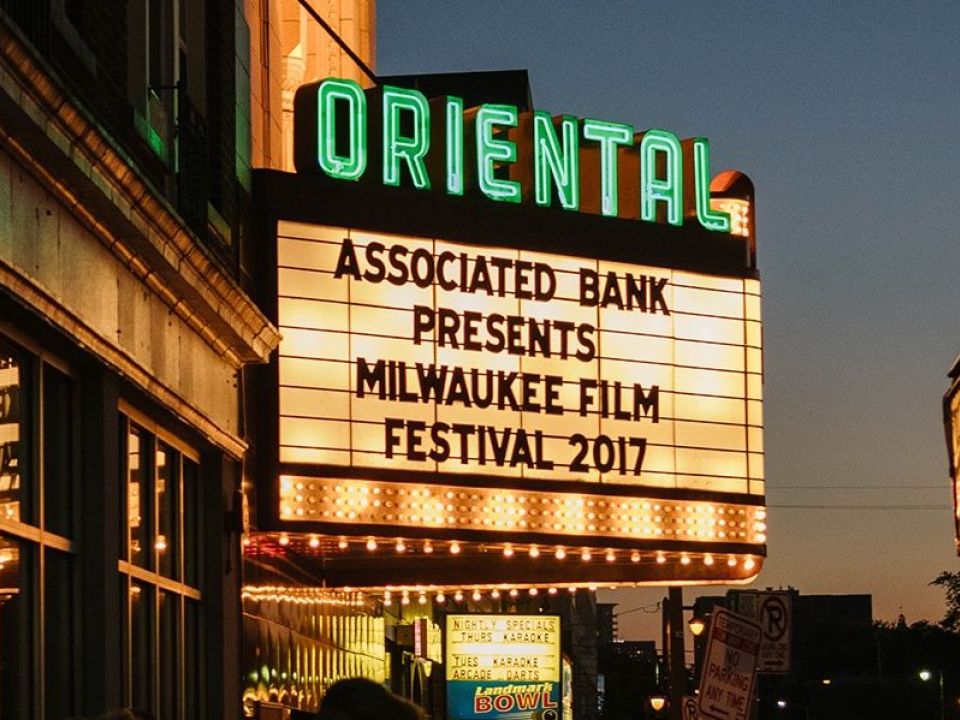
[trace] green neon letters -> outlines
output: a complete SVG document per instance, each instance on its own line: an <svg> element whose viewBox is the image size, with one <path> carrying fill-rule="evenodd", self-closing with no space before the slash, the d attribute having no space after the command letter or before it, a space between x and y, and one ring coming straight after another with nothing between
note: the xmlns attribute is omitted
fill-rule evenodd
<svg viewBox="0 0 960 720"><path fill-rule="evenodd" d="M565 115L556 118L540 110L521 117L515 105L483 104L465 114L463 98L452 96L434 105L445 132L445 142L432 143L431 128L441 129L439 118L431 125L431 104L420 91L385 85L380 88L382 183L389 186L411 185L417 189L430 189L432 184L442 186L448 195L464 196L470 186L495 201L520 203L525 189L517 178L532 170L533 200L538 206L551 206L555 195L564 210L580 210L580 143L595 142L599 171L599 212L608 218L620 215L619 185L626 179L639 192L639 220L683 226L685 212L707 231L729 233L732 225L730 215L710 207L710 145L706 138L696 137L681 143L675 134L657 128L644 132L636 148L632 125ZM297 135L303 154L297 154L297 167L312 166L314 154L317 167L329 177L351 181L362 179L368 163L368 127L378 127L368 119L368 94L352 80L330 78L316 85L316 118L305 119ZM518 143L522 143L522 172L506 172L518 159ZM302 89L309 102L296 107L313 107L313 85ZM621 174L621 163L633 168L629 179ZM639 154L639 178L635 167ZM634 151L621 154L621 147Z"/></svg>
<svg viewBox="0 0 960 720"><path fill-rule="evenodd" d="M710 204L710 166L709 143L706 138L693 138L696 213L699 223L708 230L720 232L729 232L731 225L730 215L728 213L711 209Z"/></svg>
<svg viewBox="0 0 960 720"><path fill-rule="evenodd" d="M583 122L583 135L585 139L599 142L601 194L601 213L605 216L616 216L618 212L618 182L617 145L631 145L633 137L633 129L631 125L586 118Z"/></svg>
<svg viewBox="0 0 960 720"><path fill-rule="evenodd" d="M667 222L672 225L681 226L683 222L683 183L682 150L680 141L676 136L668 131L654 129L645 132L641 140L640 150L642 171L640 181L640 213L642 221L657 222L657 202L666 203ZM665 165L664 178L657 177L657 153L664 155Z"/></svg>
<svg viewBox="0 0 960 720"><path fill-rule="evenodd" d="M464 185L463 104L462 98L456 97L447 97L446 108L446 190L449 195L463 195Z"/></svg>
<svg viewBox="0 0 960 720"><path fill-rule="evenodd" d="M430 189L430 181L423 161L430 147L429 106L427 99L418 91L388 86L384 86L382 92L383 114L383 182L387 185L396 186L400 184L400 160L406 161L412 183L418 189ZM412 115L412 134L409 138L400 134L400 117L402 110Z"/></svg>
<svg viewBox="0 0 960 720"><path fill-rule="evenodd" d="M478 184L482 193L495 200L519 203L521 199L521 190L519 182L512 180L500 179L495 176L495 163L512 163L516 161L517 152L515 142L494 137L495 126L517 127L519 113L514 105L482 105L476 114L476 130L477 166Z"/></svg>
<svg viewBox="0 0 960 720"><path fill-rule="evenodd" d="M366 98L361 87L351 80L330 79L322 83L317 89L317 161L320 168L331 177L344 180L357 180L362 176L366 168L367 158L367 141ZM344 155L338 155L336 145L337 136L336 117L336 106L338 102L346 103L348 122L348 152Z"/></svg>
<svg viewBox="0 0 960 720"><path fill-rule="evenodd" d="M562 150L558 140L551 115L546 112L536 111L533 120L535 202L539 205L548 207L551 203L551 177L558 194L561 206L566 210L579 210L579 173L578 126L576 118L565 115L561 117L560 126L562 138Z"/></svg>

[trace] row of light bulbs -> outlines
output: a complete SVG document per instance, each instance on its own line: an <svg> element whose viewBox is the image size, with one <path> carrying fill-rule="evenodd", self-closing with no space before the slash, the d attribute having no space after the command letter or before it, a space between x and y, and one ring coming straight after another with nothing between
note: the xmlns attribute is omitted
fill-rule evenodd
<svg viewBox="0 0 960 720"><path fill-rule="evenodd" d="M513 599L519 597L521 591L517 588L513 588L502 590L495 588L489 591L489 597L494 600L500 599L504 594ZM401 594L400 603L405 606L411 604L411 592L404 589ZM433 599L437 604L445 604L447 597L441 589L434 594ZM457 589L453 595L453 600L457 603L463 603L466 597L463 590ZM384 606L391 606L393 602L393 593L389 590L385 590L383 597ZM417 602L422 605L428 603L429 599L426 591L418 591L417 596ZM479 602L483 597L483 593L478 589L474 589L470 597L475 602ZM526 593L531 597L537 597L541 592L537 587L529 587ZM546 588L546 593L552 596L558 594L559 590L555 587ZM567 589L572 594L576 592L577 587L572 586ZM595 591L597 586L589 586L590 591Z"/></svg>
<svg viewBox="0 0 960 720"><path fill-rule="evenodd" d="M594 550L584 547L578 551L572 549L568 551L565 546L556 546L552 555L558 560L564 560L571 554L578 554L582 562L591 562L594 557ZM397 539L394 544L394 551L399 554L405 553L411 548L404 539ZM531 545L525 549L528 556L534 559L540 557L543 552L538 545ZM459 555L462 549L459 541L450 541L447 545L447 551L452 555ZM378 550L379 544L376 538L369 536L364 545L370 553ZM502 546L502 554L506 559L515 555L517 551L512 544L508 543ZM608 548L603 554L604 559L611 563L617 561L617 552ZM421 549L424 554L432 554L435 550L433 543L429 540L424 540ZM707 553L702 556L703 565L713 566L717 561L713 554ZM321 543L319 535L311 534L307 544L312 548L318 548ZM679 562L683 565L690 565L693 560L689 553L680 553ZM640 551L632 550L629 556L631 562L638 563L643 559ZM744 559L744 569L751 570L756 566L755 560L749 556ZM285 547L290 544L289 534L282 533L277 542ZM655 559L658 564L667 563L667 555L662 552L656 552ZM350 542L344 537L339 537L338 548L344 550L349 548ZM726 562L728 566L735 567L738 563L737 555L729 555ZM249 545L249 538L245 538L244 543Z"/></svg>

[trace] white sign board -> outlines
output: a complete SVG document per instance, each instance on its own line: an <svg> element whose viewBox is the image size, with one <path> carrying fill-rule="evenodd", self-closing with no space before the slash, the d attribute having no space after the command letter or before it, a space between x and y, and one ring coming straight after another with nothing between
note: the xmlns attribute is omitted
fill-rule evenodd
<svg viewBox="0 0 960 720"><path fill-rule="evenodd" d="M470 474L674 487L762 495L760 290L758 281L545 253L461 245L437 239L396 236L284 222L279 224L279 321L284 335L280 353L280 455L284 462L454 474Z"/></svg>
<svg viewBox="0 0 960 720"><path fill-rule="evenodd" d="M699 700L700 717L716 720L748 720L753 702L757 662L762 634L759 624L751 619L718 607L713 613L702 672Z"/></svg>
<svg viewBox="0 0 960 720"><path fill-rule="evenodd" d="M700 720L701 716L699 710L698 702L696 696L686 695L682 697L681 708L681 712L682 720Z"/></svg>
<svg viewBox="0 0 960 720"><path fill-rule="evenodd" d="M760 623L763 634L758 661L758 672L773 674L789 673L791 669L792 597L790 591L780 591L758 592L749 591L738 594L737 610L742 614L753 618Z"/></svg>

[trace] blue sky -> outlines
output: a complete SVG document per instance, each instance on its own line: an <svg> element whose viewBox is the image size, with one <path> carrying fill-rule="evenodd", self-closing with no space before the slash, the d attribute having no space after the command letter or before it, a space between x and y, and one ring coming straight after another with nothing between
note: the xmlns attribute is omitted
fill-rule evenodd
<svg viewBox="0 0 960 720"><path fill-rule="evenodd" d="M529 70L537 109L628 122L637 128L662 127L681 135L710 137L715 171L730 167L746 172L756 185L759 261L764 289L769 556L758 586L792 585L804 593L872 593L877 617L893 619L902 606L909 620L942 616L943 592L926 584L942 570L960 568L953 546L950 498L940 405L949 366L960 351L960 231L955 217L960 206L960 3L540 2L379 0L377 72L387 74L524 68ZM606 593L626 609L657 601L662 589ZM647 615L637 612L622 619L624 634L651 634ZM836 509L852 505L895 509Z"/></svg>

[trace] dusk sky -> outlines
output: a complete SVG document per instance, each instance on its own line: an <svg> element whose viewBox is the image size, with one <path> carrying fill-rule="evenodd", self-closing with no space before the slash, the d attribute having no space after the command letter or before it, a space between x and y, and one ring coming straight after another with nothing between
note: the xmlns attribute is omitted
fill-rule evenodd
<svg viewBox="0 0 960 720"><path fill-rule="evenodd" d="M714 172L731 167L747 173L755 183L759 264L764 293L767 501L770 505L768 559L755 587L792 585L804 593L871 593L876 618L892 620L902 608L909 621L943 617L943 591L927 585L940 571L960 568L953 544L952 510L941 410L947 370L960 350L960 231L955 217L960 207L960 2L895 3L519 2L379 0L377 73L398 74L527 68L537 109L667 129L682 137L707 136L711 142ZM655 616L636 611L621 617L621 637L652 637L659 630ZM626 610L657 603L663 588L600 593ZM685 599L718 591L688 588Z"/></svg>

